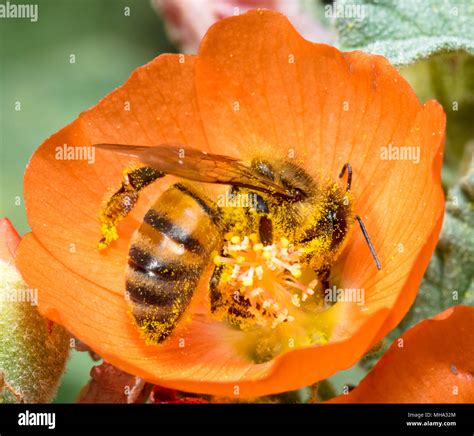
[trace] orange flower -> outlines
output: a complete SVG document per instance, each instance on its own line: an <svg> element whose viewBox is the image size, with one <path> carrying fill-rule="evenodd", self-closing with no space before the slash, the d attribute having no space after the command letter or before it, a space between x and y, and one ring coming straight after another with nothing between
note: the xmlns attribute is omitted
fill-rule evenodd
<svg viewBox="0 0 474 436"><path fill-rule="evenodd" d="M351 365L398 324L414 300L421 279L438 238L445 203L439 181L446 119L440 105L433 100L421 105L407 83L384 58L359 52L343 53L330 46L310 43L301 38L284 16L271 11L253 11L241 16L225 19L212 26L202 42L198 56L163 55L135 71L125 84L43 143L33 156L25 175L25 195L31 232L21 242L17 263L29 285L39 289L39 310L47 317L63 325L113 365L156 384L188 392L247 397L274 393L309 385ZM236 328L210 315L206 279L194 295L190 307L170 337L160 345L146 344L132 320L124 295L125 269L130 239L158 194L168 186L168 178L147 188L132 212L119 226L119 239L104 251L97 250L100 224L98 218L105 195L119 185L128 158L101 151L96 153L94 164L84 160L56 160L56 147L91 145L100 143L143 144L181 143L202 150L249 160L257 154L275 159L291 157L313 177L329 177L335 182L344 163L351 162L354 174L351 192L355 211L363 218L383 267L378 272L360 230L351 232L344 250L333 269L330 283L340 288L364 290L365 303L341 301L316 314L295 319L288 331L283 328L277 334ZM382 147L419 151L419 161L381 159ZM256 349L282 344L282 350L263 360ZM228 189L205 185L210 197Z"/></svg>
<svg viewBox="0 0 474 436"><path fill-rule="evenodd" d="M357 387L346 395L340 395L329 402L344 403L474 403L474 308L467 306L455 306L432 318L421 322L405 333L402 337L395 341L373 369L360 383Z"/></svg>

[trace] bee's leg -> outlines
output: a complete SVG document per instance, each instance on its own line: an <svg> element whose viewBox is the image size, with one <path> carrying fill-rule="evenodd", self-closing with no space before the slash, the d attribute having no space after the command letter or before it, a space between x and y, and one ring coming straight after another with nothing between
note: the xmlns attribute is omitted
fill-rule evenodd
<svg viewBox="0 0 474 436"><path fill-rule="evenodd" d="M252 222L252 225L256 225L260 240L265 247L273 243L273 224L268 216L269 212L268 206L264 199L258 194L254 192L244 194L249 196L248 202L252 206L245 209L245 216L248 222ZM232 186L230 192L232 196L240 195L241 189L236 186ZM255 213L251 213L251 208L255 210L257 217Z"/></svg>
<svg viewBox="0 0 474 436"><path fill-rule="evenodd" d="M218 288L221 276L224 269L224 265L216 265L209 283L209 284L211 311L213 313L217 312L224 304L222 295ZM222 251L220 255L223 255Z"/></svg>
<svg viewBox="0 0 474 436"><path fill-rule="evenodd" d="M348 175L347 180L346 191L348 191L351 189L352 175L352 168L350 164L348 163L346 163L343 167L339 175L339 178L342 178L344 175L347 168Z"/></svg>
<svg viewBox="0 0 474 436"><path fill-rule="evenodd" d="M102 237L99 243L99 249L104 249L108 247L110 243L118 238L117 226L119 222L129 214L138 200L140 191L161 177L165 176L165 173L154 169L150 167L142 167L125 171L123 180L121 186L106 202L100 213L101 231Z"/></svg>
<svg viewBox="0 0 474 436"><path fill-rule="evenodd" d="M266 216L261 216L259 222L259 235L261 243L265 246L267 246L272 245L273 241L273 224L271 220L271 219Z"/></svg>
<svg viewBox="0 0 474 436"><path fill-rule="evenodd" d="M255 208L260 216L258 226L259 235L261 243L265 246L271 245L273 242L273 224L271 220L268 216L269 210L268 206L265 201L261 196L257 194L253 194L255 199Z"/></svg>
<svg viewBox="0 0 474 436"><path fill-rule="evenodd" d="M248 300L240 295L239 291L237 289L231 296L223 294L219 288L222 274L226 266L222 265L216 265L209 283L209 290L211 313L219 318L224 316L229 318L232 323L238 324L242 321L253 317L248 310L250 304ZM225 256L223 253L221 255Z"/></svg>
<svg viewBox="0 0 474 436"><path fill-rule="evenodd" d="M323 268L316 271L317 276L320 281L322 286L323 296L325 295L326 291L327 290L328 290L330 286L329 284L330 268Z"/></svg>

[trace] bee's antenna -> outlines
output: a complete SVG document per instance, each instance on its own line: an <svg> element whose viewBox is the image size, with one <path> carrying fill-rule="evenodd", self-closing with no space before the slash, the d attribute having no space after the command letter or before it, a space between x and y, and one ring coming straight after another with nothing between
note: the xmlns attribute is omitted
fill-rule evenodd
<svg viewBox="0 0 474 436"><path fill-rule="evenodd" d="M358 214L355 217L359 224L362 232L367 243L370 251L375 262L378 270L381 270L381 264L376 253L369 236L365 226L362 220ZM346 191L350 191L352 180L352 168L350 163L345 163L339 175L339 178L342 178L347 170L348 175L347 180Z"/></svg>
<svg viewBox="0 0 474 436"><path fill-rule="evenodd" d="M345 163L339 175L339 178L342 178L344 175L346 170L346 168L348 173L346 190L349 191L351 187L352 177L352 168L350 164L351 163Z"/></svg>
<svg viewBox="0 0 474 436"><path fill-rule="evenodd" d="M355 217L359 224L362 232L367 243L370 251L375 261L378 270L381 270L381 264L378 258L369 236L364 224L363 224L362 220L359 215L356 215ZM351 174L350 171L349 174Z"/></svg>

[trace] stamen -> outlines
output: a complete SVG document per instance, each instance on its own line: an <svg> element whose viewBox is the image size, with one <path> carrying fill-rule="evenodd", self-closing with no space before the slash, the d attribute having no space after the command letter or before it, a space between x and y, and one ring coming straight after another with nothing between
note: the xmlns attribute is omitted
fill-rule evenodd
<svg viewBox="0 0 474 436"><path fill-rule="evenodd" d="M300 250L296 250L285 237L268 246L263 245L256 234L247 235L242 237L229 233L224 236L226 241L223 248L223 255L215 255L214 264L225 266L219 282L219 291L226 297L230 304L235 304L237 294L237 301L244 301L245 305L239 306L239 310L245 310L249 312L255 324L274 328L285 322L294 322L297 311L313 294L318 281L313 279L308 285L298 280L303 276L304 265L299 262L304 253Z"/></svg>

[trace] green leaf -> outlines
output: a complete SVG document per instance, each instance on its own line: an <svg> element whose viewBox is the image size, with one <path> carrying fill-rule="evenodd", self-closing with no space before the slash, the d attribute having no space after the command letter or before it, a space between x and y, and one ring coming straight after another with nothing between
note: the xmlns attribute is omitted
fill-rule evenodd
<svg viewBox="0 0 474 436"><path fill-rule="evenodd" d="M103 97L125 81L134 69L145 64L163 52L174 51L174 47L167 41L162 23L151 7L151 0L64 0L58 1L44 0L24 1L38 5L38 22L32 22L27 19L0 19L0 209L3 215L10 217L21 234L28 231L22 196L22 181L25 167L33 151L50 135L75 119L81 112L94 105ZM128 6L130 13L125 13Z"/></svg>
<svg viewBox="0 0 474 436"><path fill-rule="evenodd" d="M39 314L35 306L37 299L35 291L28 288L15 268L7 262L0 260L0 402L15 403L47 403L51 401L55 393L69 353L69 335L60 325L51 325Z"/></svg>
<svg viewBox="0 0 474 436"><path fill-rule="evenodd" d="M474 139L474 125L471 120L474 106L474 2L470 0L407 0L339 0L334 7L326 6L326 13L335 16L335 26L339 36L339 45L344 50L352 50L359 49L370 53L383 55L400 68L401 73L414 89L421 102L431 99L436 99L442 104L447 116L447 132L443 173L443 182L446 187L450 187L458 180L464 169L460 167L460 161L467 144Z"/></svg>
<svg viewBox="0 0 474 436"><path fill-rule="evenodd" d="M474 56L463 52L454 52L450 53L441 53L415 63L401 67L400 72L413 88L422 102L435 98L443 107L447 117L446 144L443 171L443 181L446 186L451 186L465 173L472 153L463 151L469 146L469 142L474 140L474 124L471 117L474 112ZM462 162L463 154L466 159Z"/></svg>
<svg viewBox="0 0 474 436"><path fill-rule="evenodd" d="M354 50L359 49L370 53L383 55L396 65L405 65L440 52L464 50L474 55L474 2L470 0L397 0L339 0L331 10L330 5L326 6L328 12L335 16L335 25L340 41L340 47L344 50Z"/></svg>
<svg viewBox="0 0 474 436"><path fill-rule="evenodd" d="M423 319L431 317L452 306L460 304L474 305L474 212L474 170L472 166L470 170L448 193L445 216L439 242L421 285L416 301L407 315L395 330L389 335L393 339L398 337L405 331Z"/></svg>

